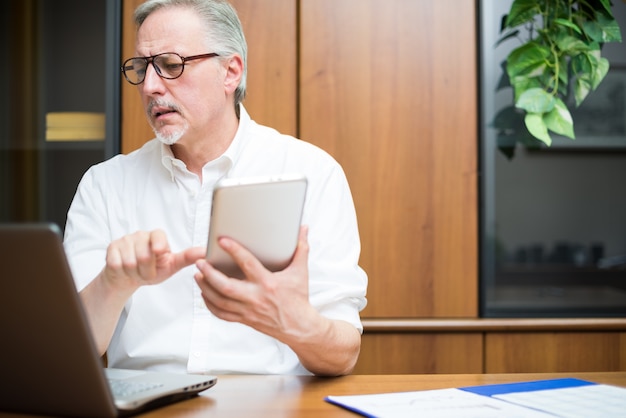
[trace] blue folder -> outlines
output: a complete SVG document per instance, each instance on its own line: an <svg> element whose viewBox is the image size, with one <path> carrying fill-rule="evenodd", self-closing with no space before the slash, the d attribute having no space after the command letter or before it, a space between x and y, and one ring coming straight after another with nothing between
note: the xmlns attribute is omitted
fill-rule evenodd
<svg viewBox="0 0 626 418"><path fill-rule="evenodd" d="M597 384L592 382L574 378L562 378L558 379L554 379L524 382L475 386L467 387L461 387L458 389L485 396L490 396L505 394L543 390L568 388L592 385Z"/></svg>

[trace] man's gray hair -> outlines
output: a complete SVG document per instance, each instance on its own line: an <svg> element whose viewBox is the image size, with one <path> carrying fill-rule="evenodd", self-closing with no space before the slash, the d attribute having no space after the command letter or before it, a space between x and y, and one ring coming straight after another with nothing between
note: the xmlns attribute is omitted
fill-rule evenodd
<svg viewBox="0 0 626 418"><path fill-rule="evenodd" d="M244 68L241 81L235 92L235 109L239 115L239 105L243 100L246 94L247 60L247 46L241 23L234 8L225 0L148 0L135 9L134 20L138 30L149 15L159 9L176 6L187 7L195 11L204 22L207 30L207 40L213 43L215 50L209 52L215 52L222 56L230 56L237 53L242 57Z"/></svg>

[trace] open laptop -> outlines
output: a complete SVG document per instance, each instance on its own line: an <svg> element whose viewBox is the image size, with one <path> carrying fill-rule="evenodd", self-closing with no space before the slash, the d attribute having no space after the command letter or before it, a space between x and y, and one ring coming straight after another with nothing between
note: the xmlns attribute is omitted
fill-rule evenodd
<svg viewBox="0 0 626 418"><path fill-rule="evenodd" d="M192 397L214 385L218 379L214 376L173 374L104 368L95 346L70 270L63 247L61 233L58 227L52 224L0 224L0 372L3 387L0 391L0 411L61 416L92 417L111 417L131 415L176 401ZM121 394L114 396L114 392L121 389Z"/></svg>

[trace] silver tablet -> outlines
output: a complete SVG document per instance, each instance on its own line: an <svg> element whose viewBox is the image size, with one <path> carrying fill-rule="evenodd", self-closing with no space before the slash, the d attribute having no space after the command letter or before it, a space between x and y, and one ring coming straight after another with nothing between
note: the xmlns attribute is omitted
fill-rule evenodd
<svg viewBox="0 0 626 418"><path fill-rule="evenodd" d="M226 236L234 239L250 251L271 271L279 271L285 268L290 262L296 249L307 187L307 181L305 177L297 175L283 175L285 176L232 179L222 179L214 188L207 251L207 259L216 268L231 277L244 278L243 274L232 258L220 247L217 241L221 237Z"/></svg>

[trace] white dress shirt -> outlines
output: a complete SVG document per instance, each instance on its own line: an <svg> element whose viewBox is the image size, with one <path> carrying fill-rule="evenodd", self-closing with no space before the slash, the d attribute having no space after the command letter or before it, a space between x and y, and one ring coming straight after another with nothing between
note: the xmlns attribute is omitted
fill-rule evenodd
<svg viewBox="0 0 626 418"><path fill-rule="evenodd" d="M309 278L310 302L324 316L349 322L362 332L359 313L366 305L367 276L359 266L360 242L353 200L342 168L329 154L311 144L280 133L252 121L242 105L239 128L231 145L223 155L203 166L203 179L187 170L185 164L174 157L169 147L154 139L146 143L142 148L127 155L118 155L89 169L81 180L69 211L65 234L65 246L78 290L83 289L104 268L106 249L111 241L139 230L164 229L173 253L194 246L207 246L212 189L219 178L261 176L298 173L307 176L308 186L302 224L309 225ZM127 302L107 352L110 367L216 374L239 373L280 374L309 374L289 347L247 326L218 319L206 308L194 278L195 265L182 270L161 284L139 288Z"/></svg>

